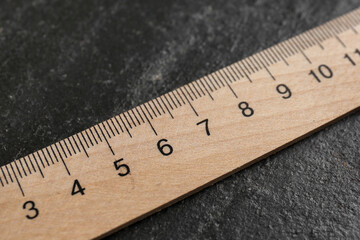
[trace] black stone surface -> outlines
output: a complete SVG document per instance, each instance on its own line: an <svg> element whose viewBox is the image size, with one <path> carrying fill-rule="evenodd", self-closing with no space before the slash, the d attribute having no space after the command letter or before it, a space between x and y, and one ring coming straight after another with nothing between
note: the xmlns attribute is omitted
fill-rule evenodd
<svg viewBox="0 0 360 240"><path fill-rule="evenodd" d="M258 0L238 1L234 0L216 1L211 0L197 1L186 0L176 1L136 0L131 1L59 0L48 1L42 0L25 1L15 0L2 0L0 4L0 157L1 165L70 135L172 89L243 58L255 52L360 6L360 0L323 0L272 1ZM360 155L359 151L360 131L360 113L355 113L332 126L238 173L203 191L112 235L107 239L292 239L360 239Z"/></svg>

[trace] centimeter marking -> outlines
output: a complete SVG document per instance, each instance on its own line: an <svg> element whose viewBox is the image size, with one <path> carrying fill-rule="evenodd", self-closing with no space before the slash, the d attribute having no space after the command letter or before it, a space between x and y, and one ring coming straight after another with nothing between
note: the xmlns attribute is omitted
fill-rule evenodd
<svg viewBox="0 0 360 240"><path fill-rule="evenodd" d="M253 104L266 106L269 112L276 111L280 108L267 103L272 101L269 97L266 99L250 100L260 86L259 79L266 79L264 94L270 91L271 82L277 82L276 91L285 100L295 97L296 92L288 85L278 81L286 76L296 79L294 72L308 71L309 75L301 76L322 85L314 86L303 79L294 83L300 92L312 91L321 88L329 95L318 95L331 101L333 85L326 85L325 81L334 77L335 73L334 66L323 64L317 60L338 57L337 53L344 51L343 59L333 60L334 64L343 61L342 72L349 73L360 86L360 82L354 72L360 62L360 50L354 46L348 46L349 42L353 45L358 42L358 27L360 23L360 10L358 9L347 14L260 52L181 87L58 142L12 162L0 168L0 206L7 206L6 215L0 214L0 229L12 234L9 238L21 236L14 233L15 225L31 228L27 233L34 237L57 237L64 238L75 235L69 224L61 225L67 232L58 236L53 231L56 227L48 226L43 230L34 230L34 221L40 221L41 211L30 197L36 199L47 194L46 189L68 178L73 180L72 196L81 193L86 200L85 188L90 191L89 187L82 187L80 178L87 179L89 185L100 191L102 184L98 178L85 176L94 173L93 168L100 170L108 158L115 160L112 164L118 176L133 179L125 183L135 187L134 182L143 180L136 175L136 168L141 169L141 163L133 167L131 161L127 161L126 152L130 157L140 153L143 161L154 161L154 164L165 164L169 171L166 181L171 178L172 164L176 165L181 163L172 163L170 158L161 163L156 159L176 154L176 145L187 144L179 140L173 141L163 136L170 131L175 138L179 134L191 135L194 130L188 131L177 125L176 119L181 117L187 127L186 119L195 118L196 125L205 127L206 137L213 137L212 131L229 132L223 129L231 128L229 124L211 125L216 119L207 118L209 112L221 118L223 109L204 107L204 103L225 108L234 100L238 102L237 111L246 119L258 115L277 118L269 113L262 113ZM139 209L134 210L124 219L120 217L103 217L111 223L108 228L101 226L90 232L88 223L81 223L85 226L74 236L82 238L97 237L120 226L124 226L160 208L225 176L282 147L327 123L359 107L359 96L354 93L354 103L348 103L347 108L340 112L333 111L333 115L327 117L326 121L319 116L317 125L295 134L296 138L291 139L270 148L260 154L250 153L248 159L236 163L237 167L224 165L224 169L193 186L165 197L159 202L138 205ZM221 145L230 143L222 142L215 142L218 150L214 150L214 143L196 137L202 148L195 143L193 155L182 154L194 158L194 165L211 168L213 167L203 163L209 157L221 157ZM257 119L250 125L260 132L270 130L265 120ZM153 156L148 147L141 148L143 144L153 140L158 139L155 149L162 154ZM246 138L256 133L250 129L250 133L234 134L230 139ZM100 199L95 197L89 201L100 208L104 207ZM63 208L64 212L76 219L76 210ZM19 202L23 203L18 210L14 210L12 204ZM62 166L63 177L57 168L52 168L53 165ZM55 187L55 191L58 195L64 187ZM151 198L158 198L148 193L146 199L151 202ZM295 130L287 127L281 135ZM195 147L203 152L209 151L213 154L197 153ZM292 116L294 108L283 113ZM171 179L172 187L177 186L176 179ZM126 202L127 194L123 192L121 199ZM105 197L114 201L117 197L110 195ZM322 51L314 57L311 52ZM154 186L143 182L148 189ZM259 134L259 144L264 144ZM9 217L19 214L22 218ZM125 142L134 142L130 147ZM85 162L80 165L76 160ZM296 127L296 118L292 119ZM208 146L201 145L202 140ZM145 170L141 170L142 174L147 174ZM127 189L127 193L131 195L131 190ZM229 156L234 159L232 151ZM150 172L150 175L160 173ZM159 187L163 185L160 180ZM45 231L45 236L40 232Z"/></svg>

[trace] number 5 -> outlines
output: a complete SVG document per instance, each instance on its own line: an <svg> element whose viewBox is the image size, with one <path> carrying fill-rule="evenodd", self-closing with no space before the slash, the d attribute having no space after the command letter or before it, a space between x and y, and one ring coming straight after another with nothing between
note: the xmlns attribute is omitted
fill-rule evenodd
<svg viewBox="0 0 360 240"><path fill-rule="evenodd" d="M114 166L116 170L118 170L123 169L123 170L118 172L118 175L122 177L128 175L130 173L130 169L128 165L124 164L120 164L120 162L124 160L122 157L121 159L114 161Z"/></svg>

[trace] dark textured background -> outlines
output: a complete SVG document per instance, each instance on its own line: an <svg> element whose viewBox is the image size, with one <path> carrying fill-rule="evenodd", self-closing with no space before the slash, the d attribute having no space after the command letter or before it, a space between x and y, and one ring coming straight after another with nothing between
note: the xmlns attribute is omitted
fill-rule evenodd
<svg viewBox="0 0 360 240"><path fill-rule="evenodd" d="M135 0L130 1L60 0L47 1L43 0L24 1L14 0L1 0L0 5L0 151L1 165L70 135L203 75L223 67L255 52L360 6L360 0L317 1L313 0L284 1L247 0L207 1L181 0L177 1ZM335 238L360 239L360 155L359 151L360 133L360 114L356 113L315 135L168 208L109 237L109 239L264 239L312 238L323 239Z"/></svg>

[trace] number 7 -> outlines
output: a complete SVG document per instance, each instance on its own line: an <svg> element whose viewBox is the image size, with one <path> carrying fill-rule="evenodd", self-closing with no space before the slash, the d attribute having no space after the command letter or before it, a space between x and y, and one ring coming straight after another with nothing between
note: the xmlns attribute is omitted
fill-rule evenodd
<svg viewBox="0 0 360 240"><path fill-rule="evenodd" d="M209 132L208 121L209 123L208 119L204 119L206 120L203 120L197 123L196 125L199 125L205 123L205 127L207 136L210 136L210 130Z"/></svg>

